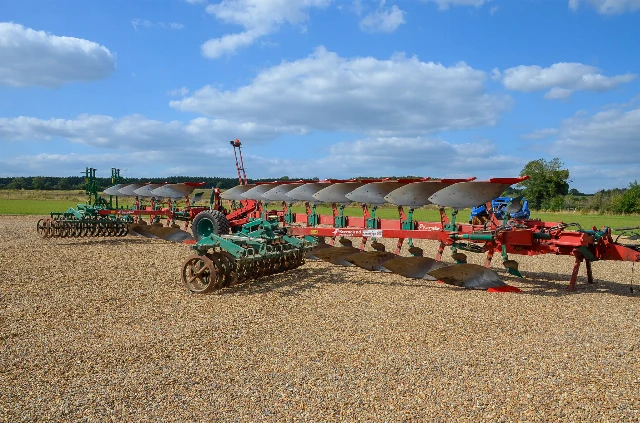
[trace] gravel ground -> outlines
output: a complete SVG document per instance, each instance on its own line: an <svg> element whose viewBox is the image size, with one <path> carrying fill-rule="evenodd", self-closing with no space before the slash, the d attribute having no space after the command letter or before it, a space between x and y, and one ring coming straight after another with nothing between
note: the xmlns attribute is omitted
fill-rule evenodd
<svg viewBox="0 0 640 423"><path fill-rule="evenodd" d="M35 232L36 217L0 217L0 421L336 421L638 421L640 417L640 287L631 294L632 264L599 261L592 266L597 284L587 286L583 272L576 293L566 292L572 261L569 257L518 257L525 280L503 276L523 294L492 294L312 261L295 270L205 296L191 295L179 280L180 265L189 253L188 246L131 237L39 240ZM416 243L434 256L437 247L426 242Z"/></svg>

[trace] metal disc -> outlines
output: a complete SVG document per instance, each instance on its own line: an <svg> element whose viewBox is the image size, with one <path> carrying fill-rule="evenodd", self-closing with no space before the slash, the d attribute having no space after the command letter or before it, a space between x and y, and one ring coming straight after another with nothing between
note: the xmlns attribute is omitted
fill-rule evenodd
<svg viewBox="0 0 640 423"><path fill-rule="evenodd" d="M118 184L104 190L103 193L107 195L114 196L120 196L123 194L118 190L130 184Z"/></svg>
<svg viewBox="0 0 640 423"><path fill-rule="evenodd" d="M356 253L361 251L357 248L353 247L336 247L332 248L325 248L315 252L315 256L322 260L326 261L333 264L345 266L352 266L353 264L344 259L345 258Z"/></svg>
<svg viewBox="0 0 640 423"><path fill-rule="evenodd" d="M361 268L371 271L380 270L380 265L390 260L397 258L399 257L391 252L377 251L367 251L365 252L359 252L346 257L345 260Z"/></svg>
<svg viewBox="0 0 640 423"><path fill-rule="evenodd" d="M436 278L430 275L429 272L447 266L446 264L437 261L432 258L419 256L413 256L411 257L399 257L386 262L380 266L380 270L391 272L405 277L417 279L436 280Z"/></svg>
<svg viewBox="0 0 640 423"><path fill-rule="evenodd" d="M271 190L276 184L261 184L256 186L241 194L244 199L247 199L259 201L264 200L263 195L266 192Z"/></svg>
<svg viewBox="0 0 640 423"><path fill-rule="evenodd" d="M384 182L379 182L369 183L362 186L345 195L350 200L354 202L376 205L386 204L385 196L386 196L391 192L407 184L407 182L391 181L386 181Z"/></svg>
<svg viewBox="0 0 640 423"><path fill-rule="evenodd" d="M430 197L433 194L453 184L455 182L429 181L421 181L407 184L391 192L383 198L390 203L401 206L414 207L418 207L431 204Z"/></svg>
<svg viewBox="0 0 640 423"><path fill-rule="evenodd" d="M163 198L179 199L183 197L188 196L198 187L194 186L191 186L181 183L177 184L171 184L163 185L151 191L152 195L156 197Z"/></svg>
<svg viewBox="0 0 640 423"><path fill-rule="evenodd" d="M155 195L151 192L154 190L164 185L165 184L148 184L139 188L134 191L134 195L138 195L140 197L155 197Z"/></svg>
<svg viewBox="0 0 640 423"><path fill-rule="evenodd" d="M346 204L353 202L345 196L347 194L360 187L367 184L363 182L346 182L344 183L336 183L328 186L313 194L313 198L318 201L322 202Z"/></svg>
<svg viewBox="0 0 640 423"><path fill-rule="evenodd" d="M285 184L279 185L266 192L262 195L263 199L271 201L292 201L292 199L286 195L290 191L304 184L302 183L292 183L290 184Z"/></svg>
<svg viewBox="0 0 640 423"><path fill-rule="evenodd" d="M229 189L221 193L221 198L228 200L237 200L235 201L247 200L241 194L251 189L257 185L253 184L249 184L247 185L239 185Z"/></svg>
<svg viewBox="0 0 640 423"><path fill-rule="evenodd" d="M175 242L181 242L185 240L192 240L193 238L189 233L178 228L168 227L162 227L150 225L129 225L129 233L135 236L141 236L149 238L160 239Z"/></svg>
<svg viewBox="0 0 640 423"><path fill-rule="evenodd" d="M146 184L141 184L137 183L135 184L131 184L119 189L120 194L126 196L134 196L138 195L133 191L135 190L145 185Z"/></svg>
<svg viewBox="0 0 640 423"><path fill-rule="evenodd" d="M454 265L431 271L430 275L443 282L451 285L460 286L473 289L486 289L504 286L506 285L495 271L476 264L470 264L466 264Z"/></svg>
<svg viewBox="0 0 640 423"><path fill-rule="evenodd" d="M286 193L286 195L289 199L299 201L307 201L315 203L321 202L317 200L312 195L325 188L331 184L328 182L321 183L319 182L315 182L311 183L304 184Z"/></svg>
<svg viewBox="0 0 640 423"><path fill-rule="evenodd" d="M450 207L456 209L472 208L486 203L500 196L503 191L512 184L499 183L487 181L473 181L471 182L461 182L440 190L429 197L431 202L442 207Z"/></svg>
<svg viewBox="0 0 640 423"><path fill-rule="evenodd" d="M508 214L518 213L522 210L523 206L522 202L523 196L519 196L511 200L510 204L505 208L505 212Z"/></svg>

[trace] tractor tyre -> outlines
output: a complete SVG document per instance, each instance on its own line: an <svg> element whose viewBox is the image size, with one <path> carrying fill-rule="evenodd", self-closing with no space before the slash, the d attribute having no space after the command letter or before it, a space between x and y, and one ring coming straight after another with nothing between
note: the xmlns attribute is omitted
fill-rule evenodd
<svg viewBox="0 0 640 423"><path fill-rule="evenodd" d="M217 210L213 210L209 211L205 210L196 215L192 222L192 233L195 240L198 241L205 237L207 237L212 234L219 235L227 235L230 231L230 226L225 214Z"/></svg>

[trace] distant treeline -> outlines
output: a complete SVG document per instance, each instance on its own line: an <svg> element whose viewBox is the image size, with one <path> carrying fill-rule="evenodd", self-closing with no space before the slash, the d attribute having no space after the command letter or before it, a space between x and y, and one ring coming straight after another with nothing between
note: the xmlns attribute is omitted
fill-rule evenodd
<svg viewBox="0 0 640 423"><path fill-rule="evenodd" d="M85 184L84 176L55 177L45 176L37 176L33 177L10 177L0 178L0 189L49 190L85 190ZM238 185L238 178L180 176L174 176L162 178L121 178L118 183L162 183L205 182L204 188L209 189L213 188L228 189ZM98 176L97 180L99 187L99 192L113 185L110 177L100 178ZM286 176L274 179L280 180L320 180L317 178L291 178ZM249 183L265 181L273 181L274 178L258 179L247 178ZM415 176L392 176L388 178L419 178ZM376 177L357 177L367 179L373 179Z"/></svg>
<svg viewBox="0 0 640 423"><path fill-rule="evenodd" d="M640 186L637 182L629 183L629 188L619 188L599 191L594 194L588 194L582 193L575 189L570 189L566 195L559 195L551 197L539 207L532 207L533 209L555 211L576 211L584 213L640 213ZM16 177L0 178L0 189L35 190L85 190L84 176L54 177L37 176L35 177ZM237 178L210 177L175 176L166 178L121 178L120 183L157 183L206 182L204 188L209 189L213 188L228 189L239 184ZM99 192L112 185L111 178L98 178ZM502 195L512 197L523 194L522 190L510 186ZM318 180L318 178L290 178L285 176L277 179L282 180ZM248 179L249 183L275 180L271 179ZM392 176L389 178L417 178L414 176ZM374 177L358 177L369 179Z"/></svg>

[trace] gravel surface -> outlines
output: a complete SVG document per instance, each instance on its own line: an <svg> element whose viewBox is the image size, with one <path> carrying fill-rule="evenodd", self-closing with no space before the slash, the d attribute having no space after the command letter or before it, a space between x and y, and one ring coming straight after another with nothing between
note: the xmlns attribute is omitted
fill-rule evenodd
<svg viewBox="0 0 640 423"><path fill-rule="evenodd" d="M640 286L631 294L632 264L600 261L592 266L597 284L587 285L582 272L576 293L566 292L572 261L570 257L517 257L526 279L518 280L500 272L508 283L524 289L520 294L493 294L312 261L295 270L209 295L192 295L180 284L179 267L189 253L188 246L138 237L40 240L35 233L36 217L0 217L0 421L240 421L561 421L638 421L640 417ZM433 257L436 245L418 242ZM636 269L634 284L640 283L640 269ZM470 254L470 262L481 262L482 258Z"/></svg>

